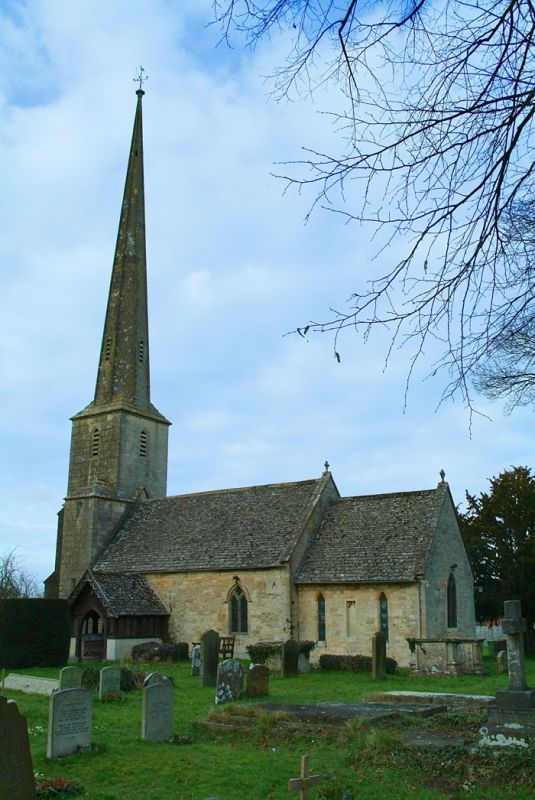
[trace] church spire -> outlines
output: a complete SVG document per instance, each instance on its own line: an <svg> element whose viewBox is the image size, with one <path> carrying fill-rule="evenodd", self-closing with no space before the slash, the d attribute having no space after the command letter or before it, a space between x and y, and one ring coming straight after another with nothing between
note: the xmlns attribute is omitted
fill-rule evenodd
<svg viewBox="0 0 535 800"><path fill-rule="evenodd" d="M143 150L142 111L142 98L144 93L141 87L136 91L137 104L111 280L95 392L95 406L122 405L151 413L156 411L150 402L150 386L145 229Z"/></svg>

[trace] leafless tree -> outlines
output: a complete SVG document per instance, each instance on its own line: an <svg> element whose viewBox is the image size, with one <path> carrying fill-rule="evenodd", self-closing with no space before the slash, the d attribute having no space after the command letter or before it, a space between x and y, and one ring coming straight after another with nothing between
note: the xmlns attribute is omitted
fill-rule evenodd
<svg viewBox="0 0 535 800"><path fill-rule="evenodd" d="M0 599L10 599L22 597L38 597L41 593L38 588L37 582L35 577L19 566L15 550L7 551L0 556Z"/></svg>
<svg viewBox="0 0 535 800"><path fill-rule="evenodd" d="M227 39L237 31L252 45L280 30L290 33L291 43L286 62L273 71L274 90L280 97L298 91L312 91L329 80L339 86L343 103L332 115L340 135L338 153L323 153L308 147L303 158L285 165L282 177L301 190L312 187L312 203L374 226L384 258L400 252L381 275L368 276L343 310L332 309L328 318L298 327L300 333L333 331L336 358L339 334L350 326L368 335L377 325L390 327L393 345L409 347L412 368L431 340L437 341L440 355L430 371L446 370L444 397L460 394L470 406L472 379L515 330L515 320L534 316L534 273L531 263L517 256L509 237L503 235L504 221L535 198L533 147L535 104L535 68L534 64L535 6L533 0L411 0L377 4L366 0L215 0L215 15Z"/></svg>

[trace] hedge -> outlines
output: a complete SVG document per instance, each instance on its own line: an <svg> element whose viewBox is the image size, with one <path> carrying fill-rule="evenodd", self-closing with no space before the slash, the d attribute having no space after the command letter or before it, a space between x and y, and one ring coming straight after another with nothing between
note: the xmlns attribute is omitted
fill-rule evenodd
<svg viewBox="0 0 535 800"><path fill-rule="evenodd" d="M353 656L347 655L339 655L321 654L319 661L320 669L326 671L347 671L359 673L372 673L372 658L369 656L357 655ZM386 672L389 674L394 674L397 668L397 662L392 658L386 657Z"/></svg>
<svg viewBox="0 0 535 800"><path fill-rule="evenodd" d="M260 664L265 664L270 657L280 654L282 649L283 641L266 641L252 644L246 647L250 659L253 663ZM297 642L298 646L299 654L303 653L308 659L311 651L315 648L315 642L311 640L302 640Z"/></svg>
<svg viewBox="0 0 535 800"><path fill-rule="evenodd" d="M63 666L68 662L71 625L70 607L67 600L37 599L0 599L0 667L20 668L38 666Z"/></svg>

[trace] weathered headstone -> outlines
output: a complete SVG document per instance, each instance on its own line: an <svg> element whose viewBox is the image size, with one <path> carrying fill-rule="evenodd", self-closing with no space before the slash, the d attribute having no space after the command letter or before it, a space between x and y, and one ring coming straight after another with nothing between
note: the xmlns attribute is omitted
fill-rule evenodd
<svg viewBox="0 0 535 800"><path fill-rule="evenodd" d="M92 691L72 688L55 692L50 696L47 750L47 758L53 758L74 753L84 749L90 749L92 741Z"/></svg>
<svg viewBox="0 0 535 800"><path fill-rule="evenodd" d="M201 674L203 686L216 686L219 649L219 636L215 630L208 630L201 636Z"/></svg>
<svg viewBox="0 0 535 800"><path fill-rule="evenodd" d="M33 769L29 743L26 719L19 713L16 702L0 696L0 800L35 800L36 795Z"/></svg>
<svg viewBox="0 0 535 800"><path fill-rule="evenodd" d="M383 679L386 675L386 639L384 633L379 631L372 636L372 677L375 679Z"/></svg>
<svg viewBox="0 0 535 800"><path fill-rule="evenodd" d="M234 659L226 659L219 664L217 672L217 677L215 703L220 704L237 700L243 694L243 668L240 662Z"/></svg>
<svg viewBox="0 0 535 800"><path fill-rule="evenodd" d="M526 628L526 622L521 616L521 605L519 601L507 601L504 605L504 618L502 622L502 629L507 638L507 648L509 679L509 689L496 692L496 702L490 707L486 725L480 731L480 743L488 746L511 745L526 747L535 741L535 691L527 686L525 668L524 643L523 639Z"/></svg>
<svg viewBox="0 0 535 800"><path fill-rule="evenodd" d="M290 639L283 643L281 652L282 672L282 677L298 677L299 646L297 641Z"/></svg>
<svg viewBox="0 0 535 800"><path fill-rule="evenodd" d="M496 660L497 670L498 674L502 674L508 672L508 665L507 650L502 650L497 653Z"/></svg>
<svg viewBox="0 0 535 800"><path fill-rule="evenodd" d="M194 644L192 648L191 665L191 672L192 676L201 676L201 644Z"/></svg>
<svg viewBox="0 0 535 800"><path fill-rule="evenodd" d="M115 694L120 692L121 678L121 672L120 667L112 666L101 669L99 677L99 699L103 698L107 695Z"/></svg>
<svg viewBox="0 0 535 800"><path fill-rule="evenodd" d="M173 737L173 720L174 686L170 679L159 673L152 673L145 679L143 693L141 739L149 741L167 741Z"/></svg>
<svg viewBox="0 0 535 800"><path fill-rule="evenodd" d="M81 688L82 684L83 669L76 666L68 666L61 669L59 675L59 690L61 691L66 689Z"/></svg>
<svg viewBox="0 0 535 800"><path fill-rule="evenodd" d="M269 692L269 669L267 666L260 664L251 664L247 671L246 680L246 693L248 697L258 697L267 695Z"/></svg>

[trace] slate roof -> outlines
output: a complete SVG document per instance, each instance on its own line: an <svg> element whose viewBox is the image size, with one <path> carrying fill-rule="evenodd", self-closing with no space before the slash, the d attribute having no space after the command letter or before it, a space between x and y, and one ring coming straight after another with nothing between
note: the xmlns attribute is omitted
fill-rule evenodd
<svg viewBox="0 0 535 800"><path fill-rule="evenodd" d="M333 502L326 512L317 537L306 556L296 577L297 583L338 583L401 582L414 581L416 574L424 571L447 485L440 483L438 489L398 493L342 498Z"/></svg>
<svg viewBox="0 0 535 800"><path fill-rule="evenodd" d="M325 477L313 480L189 494L140 502L122 526L99 559L94 568L98 573L122 571L143 572L178 572L182 571L266 568L279 565L284 559L284 554L300 535L310 512L325 482Z"/></svg>
<svg viewBox="0 0 535 800"><path fill-rule="evenodd" d="M161 616L170 614L159 598L142 575L135 573L106 573L90 572L89 576L94 589L101 598L109 613L116 617L136 615Z"/></svg>

